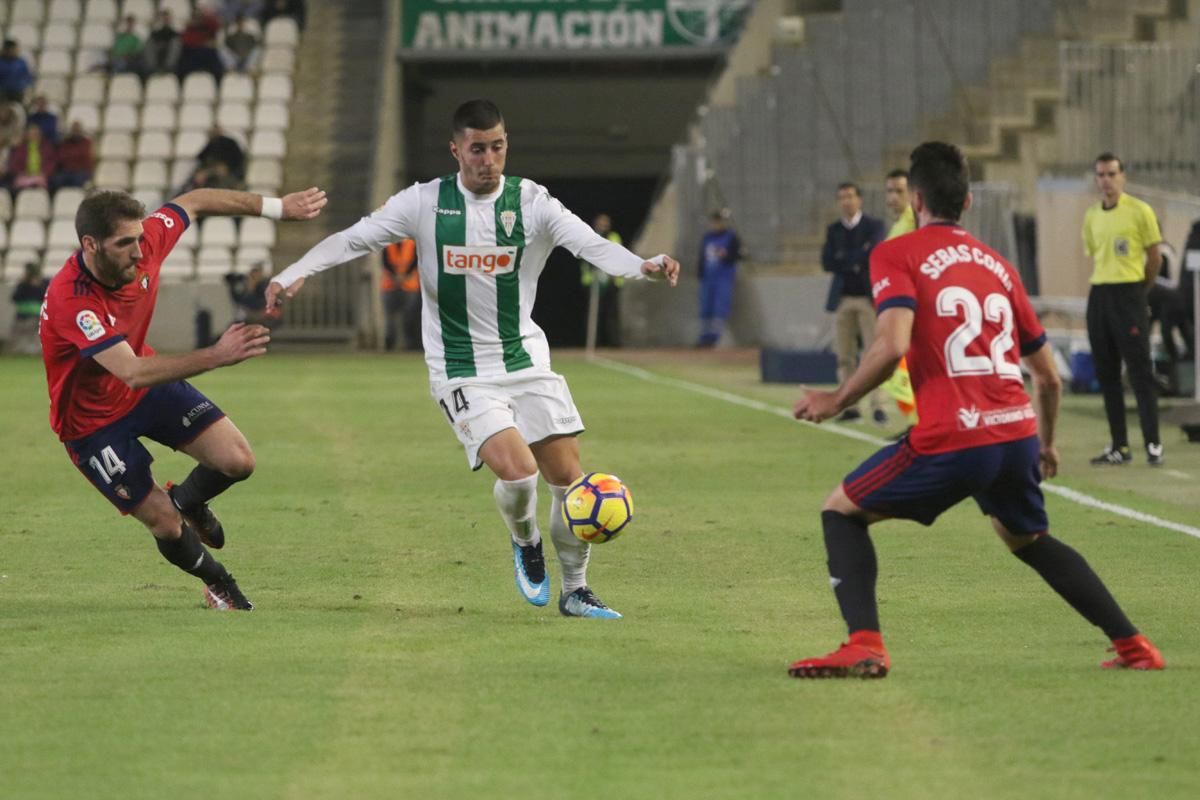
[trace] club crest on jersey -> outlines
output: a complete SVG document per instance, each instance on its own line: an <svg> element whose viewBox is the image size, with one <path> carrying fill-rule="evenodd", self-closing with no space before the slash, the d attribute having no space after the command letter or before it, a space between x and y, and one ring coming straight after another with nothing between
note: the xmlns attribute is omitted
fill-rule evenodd
<svg viewBox="0 0 1200 800"><path fill-rule="evenodd" d="M129 501L132 498L127 486L118 484L114 488L114 493L118 495L122 499Z"/></svg>
<svg viewBox="0 0 1200 800"><path fill-rule="evenodd" d="M148 291L149 282L149 278L148 274L144 273L139 273L139 285L143 291Z"/></svg>
<svg viewBox="0 0 1200 800"><path fill-rule="evenodd" d="M442 247L443 267L447 273L462 274L500 275L513 272L516 266L518 247L447 245Z"/></svg>
<svg viewBox="0 0 1200 800"><path fill-rule="evenodd" d="M500 220L502 225L507 236L511 236L515 226L516 220L516 212L511 210L501 211Z"/></svg>
<svg viewBox="0 0 1200 800"><path fill-rule="evenodd" d="M106 331L100 320L93 311L84 309L77 314L76 319L76 323L83 334L88 341L94 341L105 335Z"/></svg>

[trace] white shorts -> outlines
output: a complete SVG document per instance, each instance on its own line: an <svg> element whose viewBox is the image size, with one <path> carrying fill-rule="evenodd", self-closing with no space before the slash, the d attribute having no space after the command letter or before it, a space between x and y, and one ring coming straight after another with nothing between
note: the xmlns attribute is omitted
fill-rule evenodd
<svg viewBox="0 0 1200 800"><path fill-rule="evenodd" d="M516 428L525 442L532 444L556 435L577 435L585 430L565 379L560 375L548 370L537 370L518 378L509 377L498 379L458 379L431 385L431 393L443 417L448 421L465 450L470 467L475 471L484 465L479 457L479 450L488 439L505 429Z"/></svg>

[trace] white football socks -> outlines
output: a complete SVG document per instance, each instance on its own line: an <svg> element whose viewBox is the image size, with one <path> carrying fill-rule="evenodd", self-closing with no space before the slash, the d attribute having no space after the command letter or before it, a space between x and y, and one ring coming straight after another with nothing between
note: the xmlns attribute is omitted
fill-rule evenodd
<svg viewBox="0 0 1200 800"><path fill-rule="evenodd" d="M591 546L579 540L568 528L562 516L563 499L569 487L549 485L551 493L551 501L549 525L550 534L555 546L562 573L562 590L565 594L587 585L586 572Z"/></svg>
<svg viewBox="0 0 1200 800"><path fill-rule="evenodd" d="M494 496L500 513L514 541L523 546L538 544L541 538L536 519L537 501L537 490L539 475L536 473L516 481L497 480L494 486Z"/></svg>

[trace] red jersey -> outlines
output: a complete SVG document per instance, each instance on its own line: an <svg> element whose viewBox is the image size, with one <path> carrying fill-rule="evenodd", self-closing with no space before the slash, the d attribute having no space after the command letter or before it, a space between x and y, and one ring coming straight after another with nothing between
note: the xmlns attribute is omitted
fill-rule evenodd
<svg viewBox="0 0 1200 800"><path fill-rule="evenodd" d="M51 280L41 312L40 335L51 403L50 425L63 442L82 438L128 414L148 390L132 388L93 360L94 355L125 340L139 357L155 354L145 341L156 302L161 263L190 223L187 212L170 202L143 221L142 258L137 266L137 278L116 291L100 283L86 263L82 251L77 251Z"/></svg>
<svg viewBox="0 0 1200 800"><path fill-rule="evenodd" d="M1003 258L957 225L934 223L905 236L882 242L873 250L869 264L876 312L895 307L911 308L915 314L907 360L920 418L908 438L916 453L931 454L1026 438L1037 433L1037 418L1025 389L1018 360L1043 346L1045 335L1017 273Z"/></svg>

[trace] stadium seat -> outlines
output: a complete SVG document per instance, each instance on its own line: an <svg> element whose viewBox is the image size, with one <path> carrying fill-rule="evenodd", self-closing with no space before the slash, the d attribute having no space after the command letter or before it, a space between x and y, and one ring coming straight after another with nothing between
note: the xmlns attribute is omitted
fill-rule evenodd
<svg viewBox="0 0 1200 800"><path fill-rule="evenodd" d="M12 197L7 189L0 188L0 223L6 223L12 219L14 210Z"/></svg>
<svg viewBox="0 0 1200 800"><path fill-rule="evenodd" d="M86 195L85 189L74 187L64 187L57 190L54 196L51 217L55 220L69 220L73 223L78 207Z"/></svg>
<svg viewBox="0 0 1200 800"><path fill-rule="evenodd" d="M271 192L276 192L282 184L282 166L280 160L272 159L255 158L250 161L247 170L246 181L249 186L256 187L269 187Z"/></svg>
<svg viewBox="0 0 1200 800"><path fill-rule="evenodd" d="M20 276L23 272L25 265L32 263L40 263L41 261L37 250L26 248L21 248L17 249L8 249L5 259L5 271L8 276Z"/></svg>
<svg viewBox="0 0 1200 800"><path fill-rule="evenodd" d="M48 77L63 77L70 76L73 70L70 54L64 50L42 50L39 56L36 71L39 76Z"/></svg>
<svg viewBox="0 0 1200 800"><path fill-rule="evenodd" d="M194 156L189 158L177 158L173 161L171 166L170 187L174 190L179 190L190 182L192 176L196 168L196 160Z"/></svg>
<svg viewBox="0 0 1200 800"><path fill-rule="evenodd" d="M270 251L267 247L257 246L243 246L236 249L234 262L238 271L243 272L256 265L266 264L270 273Z"/></svg>
<svg viewBox="0 0 1200 800"><path fill-rule="evenodd" d="M19 220L24 219L33 219L44 221L49 219L51 207L49 192L45 189L32 187L19 192L16 199L14 218Z"/></svg>
<svg viewBox="0 0 1200 800"><path fill-rule="evenodd" d="M250 76L239 73L226 74L221 83L220 90L220 101L225 102L237 101L248 102L254 100L255 90L254 80Z"/></svg>
<svg viewBox="0 0 1200 800"><path fill-rule="evenodd" d="M156 15L154 0L124 0L120 15L122 17L131 15L143 23L153 19ZM185 26L190 15L190 11L181 16L176 15L172 23L178 28Z"/></svg>
<svg viewBox="0 0 1200 800"><path fill-rule="evenodd" d="M0 225L0 252L7 250L8 229L7 225Z"/></svg>
<svg viewBox="0 0 1200 800"><path fill-rule="evenodd" d="M210 273L225 274L233 270L234 259L232 250L228 247L210 246L203 246L196 252L196 264L198 273Z"/></svg>
<svg viewBox="0 0 1200 800"><path fill-rule="evenodd" d="M161 131L173 131L176 126L176 117L175 108L171 105L149 102L142 108L141 126L144 131L156 130Z"/></svg>
<svg viewBox="0 0 1200 800"><path fill-rule="evenodd" d="M127 161L111 161L106 159L99 162L93 177L93 182L97 188L127 190L129 186L129 166Z"/></svg>
<svg viewBox="0 0 1200 800"><path fill-rule="evenodd" d="M5 36L18 42L22 49L22 55L32 63L32 55L41 49L42 34L40 25L33 24L26 22L9 23Z"/></svg>
<svg viewBox="0 0 1200 800"><path fill-rule="evenodd" d="M212 107L206 104L190 103L185 103L181 108L177 127L181 130L209 130L213 124L213 112Z"/></svg>
<svg viewBox="0 0 1200 800"><path fill-rule="evenodd" d="M132 160L135 152L133 135L131 133L106 131L100 138L98 150L100 157L111 160Z"/></svg>
<svg viewBox="0 0 1200 800"><path fill-rule="evenodd" d="M48 250L42 260L42 278L52 278L56 273L62 269L66 262L78 248L78 245L72 248L64 248L62 247Z"/></svg>
<svg viewBox="0 0 1200 800"><path fill-rule="evenodd" d="M200 241L201 248L221 247L232 249L237 243L237 232L235 223L231 217L212 216L204 219L201 226Z"/></svg>
<svg viewBox="0 0 1200 800"><path fill-rule="evenodd" d="M104 75L95 74L77 76L71 86L70 100L71 104L90 104L99 106L104 103L106 87L106 79Z"/></svg>
<svg viewBox="0 0 1200 800"><path fill-rule="evenodd" d="M175 135L173 154L174 159L189 159L194 160L207 143L208 139L207 132L195 130L181 130Z"/></svg>
<svg viewBox="0 0 1200 800"><path fill-rule="evenodd" d="M264 130L286 130L289 123L289 113L287 105L280 102L271 101L259 103L255 108L253 118L253 128Z"/></svg>
<svg viewBox="0 0 1200 800"><path fill-rule="evenodd" d="M285 103L290 102L292 91L292 82L289 76L271 74L262 76L259 81L258 90L258 101L279 101Z"/></svg>
<svg viewBox="0 0 1200 800"><path fill-rule="evenodd" d="M51 0L47 17L51 21L67 21L77 24L82 15L82 10L80 0Z"/></svg>
<svg viewBox="0 0 1200 800"><path fill-rule="evenodd" d="M142 104L143 89L142 84L136 75L129 73L113 75L108 87L108 102L126 103L138 106Z"/></svg>
<svg viewBox="0 0 1200 800"><path fill-rule="evenodd" d="M32 23L40 26L45 17L46 5L44 0L14 0L10 12L9 23Z"/></svg>
<svg viewBox="0 0 1200 800"><path fill-rule="evenodd" d="M259 64L260 71L264 74L282 74L290 76L294 72L295 62L295 51L291 48L272 47L264 51Z"/></svg>
<svg viewBox="0 0 1200 800"><path fill-rule="evenodd" d="M159 0L158 7L162 10L168 10L172 12L174 22L181 28L185 26L192 13L192 0Z"/></svg>
<svg viewBox="0 0 1200 800"><path fill-rule="evenodd" d="M34 95L45 95L51 104L61 107L67 103L69 96L69 82L63 75L44 78L39 78L34 88Z"/></svg>
<svg viewBox="0 0 1200 800"><path fill-rule="evenodd" d="M42 44L43 49L53 49L67 51L71 51L75 49L77 37L74 25L59 21L55 21L48 24L43 31Z"/></svg>
<svg viewBox="0 0 1200 800"><path fill-rule="evenodd" d="M217 95L217 85L214 77L210 72L199 71L190 73L183 81L182 92L182 99L184 103L205 103L210 105L215 103Z"/></svg>
<svg viewBox="0 0 1200 800"><path fill-rule="evenodd" d="M69 125L70 122L79 121L85 130L94 133L101 130L100 117L100 112L98 106L91 104L76 104L71 106L67 110L66 119Z"/></svg>
<svg viewBox="0 0 1200 800"><path fill-rule="evenodd" d="M163 205L163 193L154 190L142 189L133 192L132 196L145 207L147 213L151 213Z"/></svg>
<svg viewBox="0 0 1200 800"><path fill-rule="evenodd" d="M199 241L199 225L196 220L192 220L190 225L180 237L176 245L176 249L185 249L190 253L197 249Z"/></svg>
<svg viewBox="0 0 1200 800"><path fill-rule="evenodd" d="M75 73L81 75L89 72L108 69L108 56L107 51L100 49L88 48L79 50L75 55L74 68Z"/></svg>
<svg viewBox="0 0 1200 800"><path fill-rule="evenodd" d="M104 131L126 132L131 133L138 129L138 115L135 107L127 104L113 103L105 107L103 126Z"/></svg>
<svg viewBox="0 0 1200 800"><path fill-rule="evenodd" d="M179 84L177 79L174 75L166 74L159 74L149 78L145 87L145 102L150 103L164 103L175 105L179 102Z"/></svg>
<svg viewBox="0 0 1200 800"><path fill-rule="evenodd" d="M9 231L9 247L16 250L24 250L41 251L45 248L46 238L45 222L31 219L15 219L12 224Z"/></svg>
<svg viewBox="0 0 1200 800"><path fill-rule="evenodd" d="M195 266L192 250L186 248L180 248L176 247L169 252L162 264L160 275L163 280L173 281L188 280L194 278Z"/></svg>
<svg viewBox="0 0 1200 800"><path fill-rule="evenodd" d="M252 126L252 121L249 104L242 102L222 102L218 107L216 117L217 124L224 128L242 130L249 130Z"/></svg>
<svg viewBox="0 0 1200 800"><path fill-rule="evenodd" d="M84 25L79 34L78 45L79 49L108 50L112 47L115 36L112 23L96 23L92 22Z"/></svg>
<svg viewBox="0 0 1200 800"><path fill-rule="evenodd" d="M135 165L132 178L132 187L136 190L146 189L160 191L165 190L168 184L168 174L165 162L157 160L139 160Z"/></svg>
<svg viewBox="0 0 1200 800"><path fill-rule="evenodd" d="M295 20L290 17L280 16L272 19L266 24L263 40L265 47L280 46L295 48L299 41L299 29Z"/></svg>
<svg viewBox="0 0 1200 800"><path fill-rule="evenodd" d="M252 135L249 148L249 155L254 158L271 158L282 159L286 153L286 140L283 132L270 130L257 130Z"/></svg>
<svg viewBox="0 0 1200 800"><path fill-rule="evenodd" d="M58 219L51 222L47 243L47 248L52 251L57 250L69 250L76 248L79 244L73 220Z"/></svg>
<svg viewBox="0 0 1200 800"><path fill-rule="evenodd" d="M84 18L85 25L90 24L97 24L104 25L110 28L115 25L118 18L117 0L88 0L85 7Z"/></svg>
<svg viewBox="0 0 1200 800"><path fill-rule="evenodd" d="M242 220L239 235L239 245L243 247L250 246L259 246L269 248L274 246L276 238L275 224L273 220L260 217L247 217Z"/></svg>
<svg viewBox="0 0 1200 800"><path fill-rule="evenodd" d="M146 131L139 138L136 151L136 156L139 160L148 159L166 160L171 158L173 154L170 134L164 131Z"/></svg>

